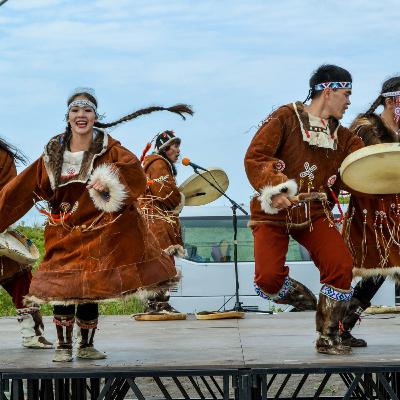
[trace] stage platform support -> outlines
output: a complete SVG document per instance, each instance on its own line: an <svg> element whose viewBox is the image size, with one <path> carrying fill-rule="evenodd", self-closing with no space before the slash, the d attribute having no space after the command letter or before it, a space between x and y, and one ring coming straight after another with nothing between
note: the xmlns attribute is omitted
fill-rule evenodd
<svg viewBox="0 0 400 400"><path fill-rule="evenodd" d="M17 322L14 318L0 319L0 400L123 400L127 399L148 400L241 400L296 399L400 399L400 344L398 340L399 315L367 316L353 332L368 341L368 348L356 349L351 356L327 356L315 352L314 313L281 313L276 315L247 315L244 320L197 321L192 317L185 321L157 322L136 322L128 317L102 317L95 345L108 354L107 360L75 360L70 363L55 363L51 361L53 350L30 350L21 348ZM46 335L53 340L50 320L46 319Z"/></svg>

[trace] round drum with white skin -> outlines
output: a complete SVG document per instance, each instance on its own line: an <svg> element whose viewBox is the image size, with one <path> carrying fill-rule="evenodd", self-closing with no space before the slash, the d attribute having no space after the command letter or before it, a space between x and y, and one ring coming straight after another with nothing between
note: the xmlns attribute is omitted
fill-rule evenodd
<svg viewBox="0 0 400 400"><path fill-rule="evenodd" d="M195 206L204 205L212 202L219 198L222 194L209 183L210 182L220 189L224 194L229 187L229 180L227 174L222 169L215 167L210 167L207 171L203 171L198 174L193 174L180 185L179 189L185 196L185 206Z"/></svg>
<svg viewBox="0 0 400 400"><path fill-rule="evenodd" d="M37 248L30 239L21 233L17 231L13 230L7 230L7 231L0 233L0 255L5 256L21 264L27 265L32 264L39 259L40 254Z"/></svg>
<svg viewBox="0 0 400 400"><path fill-rule="evenodd" d="M340 168L341 179L349 188L362 193L371 194L394 194L400 192L400 143L384 143L365 147L354 152L345 158Z"/></svg>

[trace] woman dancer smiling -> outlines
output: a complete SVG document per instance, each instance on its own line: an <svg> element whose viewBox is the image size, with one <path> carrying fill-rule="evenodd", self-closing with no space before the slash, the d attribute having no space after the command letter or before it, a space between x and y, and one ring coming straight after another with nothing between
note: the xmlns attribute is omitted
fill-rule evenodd
<svg viewBox="0 0 400 400"><path fill-rule="evenodd" d="M155 238L148 229L137 207L137 199L145 190L146 178L139 161L134 155L101 129L110 127L154 111L167 110L178 114L191 113L190 107L179 105L170 108L154 107L140 110L111 123L105 124L98 121L97 100L92 89L79 88L68 99L67 126L65 132L52 138L45 147L43 155L4 188L0 195L0 229L4 230L28 211L37 199L46 201L49 207L42 210L49 217L45 230L45 257L34 276L27 298L40 303L51 303L54 307L54 320L59 340L53 361L72 361L72 334L75 321L78 325L80 340L76 355L78 358L97 359L106 358L105 354L95 349L93 345L94 336L98 321L98 302L120 298L147 290L167 288L179 279L177 272L170 258L162 252Z"/></svg>

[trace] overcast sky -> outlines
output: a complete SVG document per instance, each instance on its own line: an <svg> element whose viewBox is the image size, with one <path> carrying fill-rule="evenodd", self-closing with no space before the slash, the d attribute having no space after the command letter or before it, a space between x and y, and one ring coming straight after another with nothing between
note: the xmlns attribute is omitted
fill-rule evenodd
<svg viewBox="0 0 400 400"><path fill-rule="evenodd" d="M66 98L75 86L90 86L95 89L99 100L99 111L106 114L106 120L113 120L136 109L155 104L167 106L179 102L191 103L196 113L184 123L179 117L166 113L152 114L116 128L110 133L138 156L153 134L166 129L173 129L182 139L182 153L199 165L223 167L230 179L229 194L239 202L248 203L252 190L244 174L243 156L259 122L276 106L306 98L310 73L322 63L333 63L349 69L354 79L352 104L342 123L346 126L357 113L367 108L377 95L383 80L392 75L400 73L399 58L400 10L398 1L328 0L241 0L10 0L0 8L0 135L21 148L32 161L39 157L48 139L63 130L65 125ZM188 167L179 166L178 182L184 181L192 172Z"/></svg>

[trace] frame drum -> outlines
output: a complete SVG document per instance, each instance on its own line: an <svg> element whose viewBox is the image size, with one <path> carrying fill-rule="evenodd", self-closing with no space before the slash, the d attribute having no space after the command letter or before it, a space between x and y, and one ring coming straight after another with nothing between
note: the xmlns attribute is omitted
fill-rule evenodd
<svg viewBox="0 0 400 400"><path fill-rule="evenodd" d="M354 152L347 156L340 167L340 173L342 181L351 189L362 193L371 194L392 194L400 192L400 143L382 143L365 147Z"/></svg>

